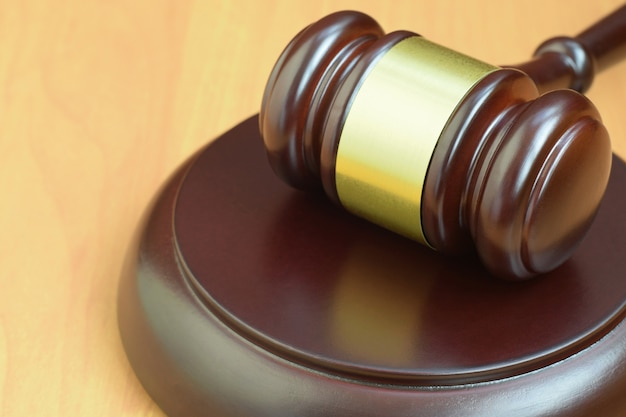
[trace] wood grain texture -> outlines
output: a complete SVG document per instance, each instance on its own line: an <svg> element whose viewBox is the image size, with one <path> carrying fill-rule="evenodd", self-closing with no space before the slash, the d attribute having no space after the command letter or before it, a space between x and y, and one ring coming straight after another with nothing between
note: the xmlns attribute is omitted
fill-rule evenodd
<svg viewBox="0 0 626 417"><path fill-rule="evenodd" d="M545 38L561 34L575 34L621 3L613 0L578 3L575 7L563 0L508 3L491 0L461 3L452 1L400 1L392 3L341 0L316 2L294 1L156 1L0 0L0 273L0 416L159 416L163 414L144 392L129 366L119 340L116 317L116 296L119 273L130 237L144 208L163 180L191 153L225 130L258 111L267 75L282 49L297 31L315 19L339 9L358 9L375 17L386 30L411 29L434 41L497 65L524 61ZM599 109L618 155L626 158L626 123L622 114L626 92L626 64L622 63L599 75L588 95Z"/></svg>

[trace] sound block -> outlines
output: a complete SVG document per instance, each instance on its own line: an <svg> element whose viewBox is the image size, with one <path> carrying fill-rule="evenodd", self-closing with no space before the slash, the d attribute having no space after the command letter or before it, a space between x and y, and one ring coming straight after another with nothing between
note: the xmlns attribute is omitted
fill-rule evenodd
<svg viewBox="0 0 626 417"><path fill-rule="evenodd" d="M268 164L254 116L221 136L180 168L158 194L140 226L120 281L118 311L120 332L130 363L147 391L169 416L257 417L266 416L374 416L378 417L423 416L623 416L626 410L626 165L615 157L608 191L593 227L573 258L553 273L525 282L505 282L491 277L474 257L448 258L344 212L320 194L295 191L276 178Z"/></svg>

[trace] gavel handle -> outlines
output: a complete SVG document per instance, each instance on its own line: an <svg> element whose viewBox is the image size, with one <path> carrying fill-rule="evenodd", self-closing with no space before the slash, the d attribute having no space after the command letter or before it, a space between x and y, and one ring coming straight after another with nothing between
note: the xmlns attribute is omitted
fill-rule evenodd
<svg viewBox="0 0 626 417"><path fill-rule="evenodd" d="M536 51L533 59L525 63L506 67L516 68L523 71L533 79L541 92L562 88L570 88L583 93L591 86L595 74L626 58L626 4L594 24L574 38L564 37L553 38L543 43Z"/></svg>
<svg viewBox="0 0 626 417"><path fill-rule="evenodd" d="M577 38L591 53L595 57L597 65L597 70L601 71L618 62L626 57L626 4L599 21L578 35Z"/></svg>

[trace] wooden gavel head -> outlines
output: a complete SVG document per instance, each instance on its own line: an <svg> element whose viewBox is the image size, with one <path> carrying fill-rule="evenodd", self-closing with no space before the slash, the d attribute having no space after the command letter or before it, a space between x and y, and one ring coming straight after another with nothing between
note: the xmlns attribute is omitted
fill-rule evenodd
<svg viewBox="0 0 626 417"><path fill-rule="evenodd" d="M283 51L268 80L260 114L260 128L271 166L280 178L298 188L322 188L333 201L355 214L447 254L475 249L487 268L498 277L522 280L554 269L570 257L590 227L608 182L612 155L610 140L596 109L586 97L570 88L541 93L558 85L583 90L590 85L597 61L581 42L570 38L556 38L539 48L535 60L516 69L493 66L437 45L412 32L400 31L386 34L372 18L358 12L340 12L322 19L300 32Z"/></svg>

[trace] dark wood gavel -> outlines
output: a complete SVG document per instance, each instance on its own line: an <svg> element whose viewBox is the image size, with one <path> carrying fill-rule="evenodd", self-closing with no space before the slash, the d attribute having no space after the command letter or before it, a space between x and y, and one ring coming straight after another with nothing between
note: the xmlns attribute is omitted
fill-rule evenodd
<svg viewBox="0 0 626 417"><path fill-rule="evenodd" d="M610 138L595 107L582 93L591 85L595 73L617 62L625 53L626 5L574 38L558 37L541 44L530 62L505 68L490 65L436 44L412 32L399 31L386 34L375 20L359 12L339 12L324 18L304 29L289 43L273 69L265 91L260 116L260 128L272 168L281 179L298 188L322 188L331 199L349 211L393 231L445 253L462 253L474 248L487 268L497 276L510 279L524 279L555 269L571 256L591 225L607 185L612 158Z"/></svg>

